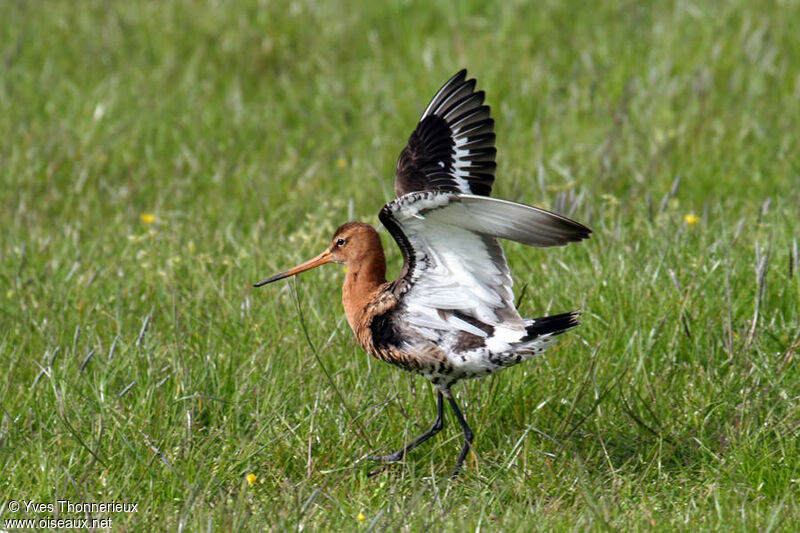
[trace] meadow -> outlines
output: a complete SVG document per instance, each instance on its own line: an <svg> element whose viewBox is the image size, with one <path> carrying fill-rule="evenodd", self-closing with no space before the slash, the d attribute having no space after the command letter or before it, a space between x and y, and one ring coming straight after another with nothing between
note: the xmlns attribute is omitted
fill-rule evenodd
<svg viewBox="0 0 800 533"><path fill-rule="evenodd" d="M0 430L0 520L77 516L70 513L13 511L10 501L136 502L137 512L89 513L112 518L112 531L605 531L795 531L800 529L800 262L797 236L800 231L800 4L796 2L560 2L396 1L363 4L319 1L0 2ZM326 266L289 281L254 290L250 284L319 253L338 225L352 218L376 225L379 208L392 198L394 163L431 95L462 66L477 78L496 119L498 162L495 196L555 210L593 227L591 240L555 250L505 245L523 317L582 309L582 323L544 357L457 388L457 396L477 436L461 477L447 481L460 446L462 433L450 415L443 432L399 464L370 478L375 466L361 457L391 451L426 428L435 414L430 384L371 358L357 346L340 307L341 266ZM391 275L399 273L403 258L384 230Z"/></svg>

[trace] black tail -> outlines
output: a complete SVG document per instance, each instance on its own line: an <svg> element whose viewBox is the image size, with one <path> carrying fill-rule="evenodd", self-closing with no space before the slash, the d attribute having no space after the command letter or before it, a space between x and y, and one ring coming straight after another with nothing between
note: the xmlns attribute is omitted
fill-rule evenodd
<svg viewBox="0 0 800 533"><path fill-rule="evenodd" d="M531 340L539 336L547 334L557 335L567 330L579 325L578 319L581 313L577 311L533 319L530 325L526 326L526 330L528 334L523 340Z"/></svg>

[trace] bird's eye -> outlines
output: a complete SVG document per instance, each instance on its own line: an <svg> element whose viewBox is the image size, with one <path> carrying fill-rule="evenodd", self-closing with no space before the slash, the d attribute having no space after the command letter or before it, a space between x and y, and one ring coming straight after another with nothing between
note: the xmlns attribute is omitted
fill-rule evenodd
<svg viewBox="0 0 800 533"><path fill-rule="evenodd" d="M346 244L346 240L344 238L340 238L336 241L336 245L340 247L344 246Z"/></svg>

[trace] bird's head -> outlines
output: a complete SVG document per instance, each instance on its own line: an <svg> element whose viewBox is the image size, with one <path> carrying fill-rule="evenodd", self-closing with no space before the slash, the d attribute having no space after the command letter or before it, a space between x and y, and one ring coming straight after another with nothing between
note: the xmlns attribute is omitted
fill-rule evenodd
<svg viewBox="0 0 800 533"><path fill-rule="evenodd" d="M278 280L283 279L331 262L344 264L350 268L357 267L361 262L368 261L371 254L380 254L380 259L383 260L383 250L380 238L376 230L370 225L358 222L348 222L337 229L332 238L329 247L319 255L295 267L272 276L255 284L256 288Z"/></svg>

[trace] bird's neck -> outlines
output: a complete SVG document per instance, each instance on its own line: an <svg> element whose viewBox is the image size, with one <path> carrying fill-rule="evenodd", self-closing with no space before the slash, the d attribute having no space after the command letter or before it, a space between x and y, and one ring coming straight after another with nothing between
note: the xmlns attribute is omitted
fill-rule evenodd
<svg viewBox="0 0 800 533"><path fill-rule="evenodd" d="M348 265L342 293L342 300L347 320L355 334L358 335L358 331L366 306L371 302L386 280L386 262L382 248L371 250L358 261Z"/></svg>

